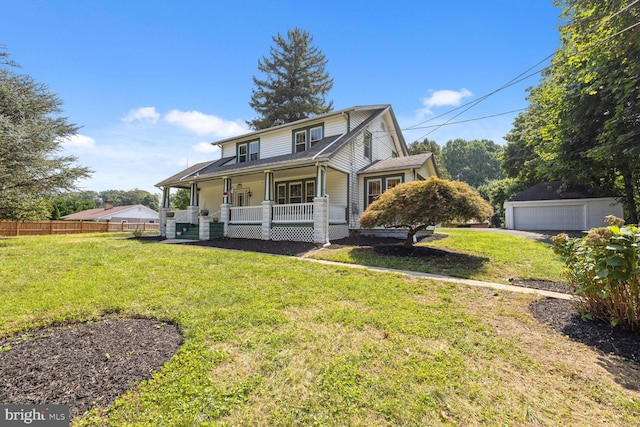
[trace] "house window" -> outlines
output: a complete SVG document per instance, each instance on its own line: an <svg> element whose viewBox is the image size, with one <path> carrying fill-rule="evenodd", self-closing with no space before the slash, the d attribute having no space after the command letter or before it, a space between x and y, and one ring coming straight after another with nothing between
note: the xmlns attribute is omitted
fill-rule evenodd
<svg viewBox="0 0 640 427"><path fill-rule="evenodd" d="M243 163L252 160L258 160L259 156L259 141L258 140L254 141L241 143L237 145L237 163Z"/></svg>
<svg viewBox="0 0 640 427"><path fill-rule="evenodd" d="M248 162L247 161L248 157L247 156L247 145L245 142L244 144L240 144L237 149L238 151L237 155L237 159L238 163Z"/></svg>
<svg viewBox="0 0 640 427"><path fill-rule="evenodd" d="M306 150L316 142L323 138L323 125L314 125L314 126L302 129L297 129L293 131L293 153L301 152Z"/></svg>
<svg viewBox="0 0 640 427"><path fill-rule="evenodd" d="M367 206L377 199L378 197L386 191L402 183L403 181L403 175L396 175L394 176L379 177L373 178L369 178L365 179L366 190L367 192L365 196L366 198L366 204Z"/></svg>
<svg viewBox="0 0 640 427"><path fill-rule="evenodd" d="M259 156L259 141L253 141L249 143L249 160L254 161L254 160L258 160Z"/></svg>
<svg viewBox="0 0 640 427"><path fill-rule="evenodd" d="M289 185L289 203L293 204L296 203L302 203L302 183L292 183L290 184Z"/></svg>
<svg viewBox="0 0 640 427"><path fill-rule="evenodd" d="M323 130L321 126L319 126L310 129L310 140L311 144L322 139L323 135Z"/></svg>
<svg viewBox="0 0 640 427"><path fill-rule="evenodd" d="M277 195L276 202L279 204L285 204L287 203L286 194L286 184L278 184L277 187Z"/></svg>
<svg viewBox="0 0 640 427"><path fill-rule="evenodd" d="M295 133L295 152L299 152L307 150L306 149L306 131L299 131Z"/></svg>
<svg viewBox="0 0 640 427"><path fill-rule="evenodd" d="M367 205L372 203L379 198L382 193L382 178L374 179L368 181L367 186Z"/></svg>
<svg viewBox="0 0 640 427"><path fill-rule="evenodd" d="M386 190L390 189L400 184L401 184L402 181L401 177L392 177L386 179Z"/></svg>
<svg viewBox="0 0 640 427"><path fill-rule="evenodd" d="M308 204L309 203L313 202L315 195L315 181L308 181L306 182L305 183L305 200Z"/></svg>
<svg viewBox="0 0 640 427"><path fill-rule="evenodd" d="M367 159L371 160L372 156L372 135L370 132L366 132L364 136L363 147L364 145L364 157Z"/></svg>

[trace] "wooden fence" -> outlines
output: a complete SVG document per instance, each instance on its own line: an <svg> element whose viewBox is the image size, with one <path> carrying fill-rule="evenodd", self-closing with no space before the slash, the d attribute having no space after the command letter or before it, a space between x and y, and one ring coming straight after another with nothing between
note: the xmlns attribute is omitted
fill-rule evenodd
<svg viewBox="0 0 640 427"><path fill-rule="evenodd" d="M35 221L31 222L5 221L0 221L0 236L4 237L17 236L60 234L89 233L102 232L120 232L140 230L145 231L159 231L159 224L155 223L132 223L69 221Z"/></svg>

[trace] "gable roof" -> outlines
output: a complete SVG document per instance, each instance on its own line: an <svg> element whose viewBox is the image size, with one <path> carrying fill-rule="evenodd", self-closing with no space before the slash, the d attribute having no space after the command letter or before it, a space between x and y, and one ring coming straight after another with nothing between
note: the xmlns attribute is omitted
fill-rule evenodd
<svg viewBox="0 0 640 427"><path fill-rule="evenodd" d="M411 169L412 168L421 168L428 160L432 158L432 153L422 153L422 154L400 157L390 158L377 161L360 170L359 173L373 173L390 171Z"/></svg>
<svg viewBox="0 0 640 427"><path fill-rule="evenodd" d="M284 128L295 128L307 122L319 120L352 111L366 110L372 113L363 122L345 134L326 136L313 144L308 150L241 163L236 163L236 157L232 156L213 161L200 163L182 171L156 184L156 188L170 185L187 187L189 181L200 179L224 176L230 173L247 172L282 166L309 164L319 161L329 159L343 147L363 132L370 123L391 108L390 104L364 107L353 107L349 109L341 110L310 118L223 140L216 143L220 145L227 142L255 139L261 134ZM405 147L405 143L400 132L397 132L401 147ZM395 116L391 114L394 121L394 126L399 126L395 122Z"/></svg>
<svg viewBox="0 0 640 427"><path fill-rule="evenodd" d="M87 221L96 221L113 217L115 213L122 217L124 212L140 207L144 208L149 214L148 218L153 218L158 217L159 213L143 205L139 204L135 205L117 206L109 209L99 208L90 209L60 217L64 220Z"/></svg>
<svg viewBox="0 0 640 427"><path fill-rule="evenodd" d="M523 191L512 198L508 201L531 201L552 200L575 199L597 198L610 197L596 191L583 186L576 185L563 187L562 181L552 181L539 183L528 189Z"/></svg>

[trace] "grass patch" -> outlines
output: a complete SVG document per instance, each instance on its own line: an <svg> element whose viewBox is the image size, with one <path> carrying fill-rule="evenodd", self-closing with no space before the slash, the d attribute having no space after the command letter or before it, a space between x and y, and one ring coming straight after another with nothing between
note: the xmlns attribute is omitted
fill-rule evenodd
<svg viewBox="0 0 640 427"><path fill-rule="evenodd" d="M424 246L444 250L447 254L440 256L408 257L389 256L376 252L372 247L344 247L336 249L327 249L313 253L312 258L332 261L406 270L480 280L508 283L509 278L531 279L556 281L561 280L564 266L561 259L554 254L550 245L540 242L498 233L482 232L465 229L438 229L437 233L447 237L425 243L417 243L417 247Z"/></svg>
<svg viewBox="0 0 640 427"><path fill-rule="evenodd" d="M186 426L195 425L255 425L284 426L349 425L358 426L419 425L441 426L460 425L640 425L640 401L636 392L620 387L615 378L631 373L636 367L624 361L609 371L599 354L570 341L535 322L526 307L535 297L336 266L319 265L289 258L196 247L141 243L118 235L49 236L8 239L0 251L0 337L59 322L93 319L107 313L148 316L175 321L184 332L185 345L159 372L118 399L110 408L97 408L72 421L74 426L124 425Z"/></svg>

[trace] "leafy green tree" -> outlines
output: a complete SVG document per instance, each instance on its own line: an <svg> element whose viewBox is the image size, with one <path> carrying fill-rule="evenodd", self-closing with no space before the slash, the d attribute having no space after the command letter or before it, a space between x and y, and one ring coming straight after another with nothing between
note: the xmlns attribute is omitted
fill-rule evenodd
<svg viewBox="0 0 640 427"><path fill-rule="evenodd" d="M64 216L90 209L96 208L97 192L74 192L72 193L64 193L57 196L50 200L50 201L54 208L58 213L58 218ZM57 219L52 216L51 219Z"/></svg>
<svg viewBox="0 0 640 427"><path fill-rule="evenodd" d="M504 203L511 198L528 187L519 180L512 178L505 178L503 179L490 181L478 187L478 193L493 206L495 212L490 223L495 227L500 227L504 225L505 217Z"/></svg>
<svg viewBox="0 0 640 427"><path fill-rule="evenodd" d="M108 201L114 204L114 206L123 206L141 204L155 210L159 210L159 197L157 194L153 194L147 191L138 189L134 189L132 190L106 190L99 193L100 198L104 201Z"/></svg>
<svg viewBox="0 0 640 427"><path fill-rule="evenodd" d="M616 0L605 2L594 0L558 0L557 4L563 8L562 17L565 22L560 28L562 46L556 53L540 84L530 91L528 110L520 115L509 135L503 163L506 174L528 182L559 179L569 184L581 184L607 191L624 201L630 222L637 223L640 174L640 145L638 141L640 124L640 39L634 26L640 19L640 8L634 7L630 0Z"/></svg>
<svg viewBox="0 0 640 427"><path fill-rule="evenodd" d="M450 175L447 170L442 161L441 153L442 153L441 148L436 141L428 140L430 139L426 138L422 141L415 141L408 145L409 154L412 155L432 152L436 167L437 168L439 177L446 179L450 179Z"/></svg>
<svg viewBox="0 0 640 427"><path fill-rule="evenodd" d="M403 228L409 230L404 245L409 248L413 246L413 239L416 233L434 225L445 222L464 222L474 219L482 221L489 218L493 213L492 207L476 192L465 183L458 181L451 181L433 177L426 180L414 181L396 186L382 194L379 198L368 206L359 219L360 225L365 228L383 227L388 228Z"/></svg>
<svg viewBox="0 0 640 427"><path fill-rule="evenodd" d="M171 201L175 209L182 210L187 209L190 203L190 190L186 189L178 189L174 195L172 196Z"/></svg>
<svg viewBox="0 0 640 427"><path fill-rule="evenodd" d="M270 58L264 57L258 62L258 70L267 76L263 80L253 76L254 87L249 105L261 116L246 123L255 130L265 129L280 124L291 122L331 111L333 107L333 101L327 102L325 97L333 86L333 81L325 70L327 62L324 55L319 48L312 46L313 38L308 32L297 27L288 31L286 40L279 34L272 39L275 44L270 50Z"/></svg>
<svg viewBox="0 0 640 427"><path fill-rule="evenodd" d="M61 191L74 188L77 180L89 177L91 172L88 168L74 165L77 159L73 156L61 156L57 154L61 149L63 141L76 133L78 127L67 122L67 118L60 116L62 101L43 84L35 82L31 76L17 74L5 68L0 68L0 219L21 220L38 220L48 218L51 213L51 205L45 200ZM4 51L0 57L0 63L11 65L7 55Z"/></svg>
<svg viewBox="0 0 640 427"><path fill-rule="evenodd" d="M453 179L463 181L475 188L490 180L501 179L503 176L500 166L500 160L503 147L490 140L477 140L467 141L463 139L455 139L447 142L442 149L442 161L446 169Z"/></svg>

